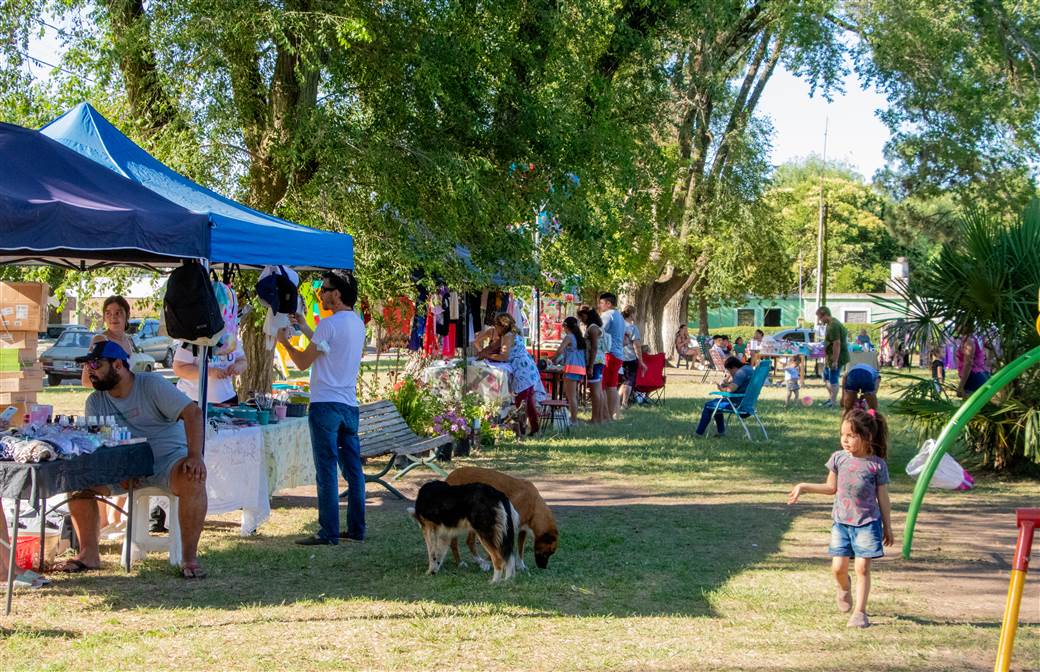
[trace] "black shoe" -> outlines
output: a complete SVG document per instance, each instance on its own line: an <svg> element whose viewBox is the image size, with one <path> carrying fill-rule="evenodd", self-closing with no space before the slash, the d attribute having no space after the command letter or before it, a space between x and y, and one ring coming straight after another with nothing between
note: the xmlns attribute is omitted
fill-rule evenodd
<svg viewBox="0 0 1040 672"><path fill-rule="evenodd" d="M350 536L345 532L341 532L339 535L339 539L348 541L354 543L364 543L364 539Z"/></svg>
<svg viewBox="0 0 1040 672"><path fill-rule="evenodd" d="M336 545L336 541L315 536L313 536L295 540L294 544L305 546L334 545Z"/></svg>
<svg viewBox="0 0 1040 672"><path fill-rule="evenodd" d="M150 532L159 534L169 532L165 524L166 520L166 513L161 507L157 506L150 511L150 520L151 522L149 530Z"/></svg>

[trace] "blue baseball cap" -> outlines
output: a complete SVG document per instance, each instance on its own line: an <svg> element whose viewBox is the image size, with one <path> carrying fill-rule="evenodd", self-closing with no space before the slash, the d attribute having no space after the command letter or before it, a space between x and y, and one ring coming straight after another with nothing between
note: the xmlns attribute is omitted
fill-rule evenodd
<svg viewBox="0 0 1040 672"><path fill-rule="evenodd" d="M86 356L78 357L75 359L75 363L82 364L92 360L104 359L113 360L120 360L127 363L130 355L118 344L112 341L107 340L96 343Z"/></svg>

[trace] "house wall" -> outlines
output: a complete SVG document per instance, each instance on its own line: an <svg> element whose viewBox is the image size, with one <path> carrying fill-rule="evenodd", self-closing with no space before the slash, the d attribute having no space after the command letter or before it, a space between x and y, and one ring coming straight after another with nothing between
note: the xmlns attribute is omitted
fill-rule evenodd
<svg viewBox="0 0 1040 672"><path fill-rule="evenodd" d="M709 331L713 329L740 326L798 326L799 318L807 324L815 324L816 303L809 297L804 298L804 306L800 306L799 297L782 297L774 298L749 296L741 303L729 303L710 310L708 314ZM871 294L834 294L829 296L826 304L840 321L854 323L871 323L905 317L905 313L896 312L878 304ZM689 324L691 329L699 329L699 321L695 312L696 307L692 306ZM779 323L766 325L765 320L767 314L777 315L766 311L779 311ZM894 294L879 295L886 299L897 298Z"/></svg>

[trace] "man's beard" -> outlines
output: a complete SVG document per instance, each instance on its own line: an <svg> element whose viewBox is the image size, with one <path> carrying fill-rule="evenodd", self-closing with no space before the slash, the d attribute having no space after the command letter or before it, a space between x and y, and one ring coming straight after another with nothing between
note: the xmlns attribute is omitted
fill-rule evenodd
<svg viewBox="0 0 1040 672"><path fill-rule="evenodd" d="M113 389L119 382L119 378L114 369L110 369L108 373L104 378L97 379L91 378L91 384L95 390L104 392Z"/></svg>

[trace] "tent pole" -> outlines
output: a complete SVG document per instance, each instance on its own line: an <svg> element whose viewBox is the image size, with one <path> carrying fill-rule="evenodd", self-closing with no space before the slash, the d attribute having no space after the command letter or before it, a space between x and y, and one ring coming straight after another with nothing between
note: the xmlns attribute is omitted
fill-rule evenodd
<svg viewBox="0 0 1040 672"><path fill-rule="evenodd" d="M205 448L208 425L208 375L210 346L202 346L199 352L198 376L199 376L197 387L198 393L198 403L202 412L203 431L202 440L202 455L205 456ZM201 263L208 273L210 264L208 260L203 259Z"/></svg>

